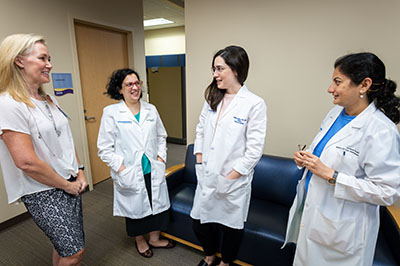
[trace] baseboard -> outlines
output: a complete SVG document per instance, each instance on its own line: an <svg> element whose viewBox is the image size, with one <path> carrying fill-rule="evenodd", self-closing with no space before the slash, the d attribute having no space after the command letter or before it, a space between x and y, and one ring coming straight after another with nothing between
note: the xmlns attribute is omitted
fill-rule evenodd
<svg viewBox="0 0 400 266"><path fill-rule="evenodd" d="M203 250L201 246L192 243L182 239L169 234L164 232L161 232L161 235L165 237L180 243L203 252ZM242 266L253 266L250 264L246 263L239 260L236 260L232 262L234 263ZM216 254L218 255L216 256L221 257L221 254L219 253Z"/></svg>
<svg viewBox="0 0 400 266"><path fill-rule="evenodd" d="M21 222L32 217L31 216L27 211L10 219L1 223L0 224L0 231L1 231Z"/></svg>
<svg viewBox="0 0 400 266"><path fill-rule="evenodd" d="M167 137L167 142L170 143L177 144L186 145L187 143L186 138L181 139L179 138Z"/></svg>

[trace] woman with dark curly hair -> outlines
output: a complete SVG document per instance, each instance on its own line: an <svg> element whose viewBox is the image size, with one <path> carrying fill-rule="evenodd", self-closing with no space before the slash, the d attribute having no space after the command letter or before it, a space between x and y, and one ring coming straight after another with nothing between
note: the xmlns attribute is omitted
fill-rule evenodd
<svg viewBox="0 0 400 266"><path fill-rule="evenodd" d="M290 211L286 237L286 242L297 242L294 264L311 266L324 265L353 265L368 266L372 265L379 227L379 205L387 206L392 204L400 197L400 138L398 129L395 124L400 120L400 99L394 95L397 86L393 81L386 79L385 66L377 56L371 53L357 53L344 56L335 61L332 83L328 89L334 98L335 107L330 111L321 125L320 130L308 150L294 152L294 160L299 167L305 167L304 175L297 188L297 195Z"/></svg>
<svg viewBox="0 0 400 266"><path fill-rule="evenodd" d="M136 238L136 247L140 255L149 258L153 255L152 248L171 248L175 246L174 242L164 239L160 239L160 230L166 230L168 225L170 204L167 186L165 178L166 142L167 135L159 115L154 105L140 100L142 83L137 72L130 69L122 69L114 71L108 83L106 95L121 102L104 107L97 143L99 156L111 169L111 176L114 182L114 215L126 217L126 227L128 235ZM149 232L149 241L144 237Z"/></svg>

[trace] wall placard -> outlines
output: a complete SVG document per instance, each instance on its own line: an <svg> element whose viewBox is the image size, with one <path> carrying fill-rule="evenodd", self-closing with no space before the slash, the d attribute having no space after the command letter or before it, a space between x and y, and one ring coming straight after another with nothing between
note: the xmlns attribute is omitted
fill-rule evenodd
<svg viewBox="0 0 400 266"><path fill-rule="evenodd" d="M55 96L61 96L69 93L73 94L72 74L70 73L52 73L53 87Z"/></svg>

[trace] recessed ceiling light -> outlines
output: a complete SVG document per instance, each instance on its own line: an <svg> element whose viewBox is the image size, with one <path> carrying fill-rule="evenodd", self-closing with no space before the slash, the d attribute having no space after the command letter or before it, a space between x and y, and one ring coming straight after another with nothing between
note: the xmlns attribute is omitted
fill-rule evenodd
<svg viewBox="0 0 400 266"><path fill-rule="evenodd" d="M154 19L144 20L144 27L160 25L169 24L175 23L176 22L167 19L161 18L158 18Z"/></svg>

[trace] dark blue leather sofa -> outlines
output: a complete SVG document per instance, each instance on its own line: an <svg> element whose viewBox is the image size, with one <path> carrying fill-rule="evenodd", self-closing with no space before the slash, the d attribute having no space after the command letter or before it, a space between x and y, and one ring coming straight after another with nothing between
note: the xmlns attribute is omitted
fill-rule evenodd
<svg viewBox="0 0 400 266"><path fill-rule="evenodd" d="M263 155L255 169L252 185L252 194L248 218L245 224L243 241L239 251L238 258L235 262L240 265L273 266L279 266L292 265L295 248L295 244L290 244L281 250L284 240L289 209L295 196L297 182L301 177L302 171L298 169L292 159L267 155ZM194 166L193 145L187 147L185 164L172 167L167 170L167 180L171 201L171 221L168 230L163 235L187 245L200 249L199 243L192 230L192 220L189 215L192 207L195 190L197 184ZM386 208L381 208L381 227L378 239L374 265L384 266L389 265L400 265L400 232L398 226Z"/></svg>

